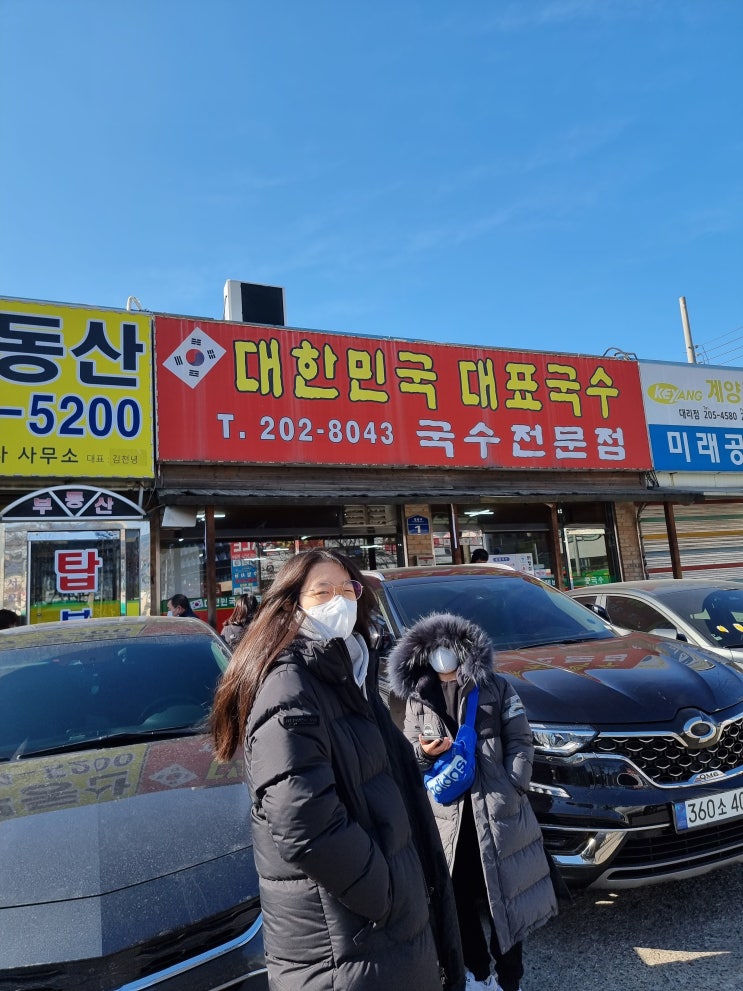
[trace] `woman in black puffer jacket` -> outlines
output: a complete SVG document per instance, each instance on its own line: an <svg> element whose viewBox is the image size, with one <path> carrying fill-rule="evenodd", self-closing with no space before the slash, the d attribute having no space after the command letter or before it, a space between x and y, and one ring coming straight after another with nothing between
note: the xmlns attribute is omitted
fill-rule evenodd
<svg viewBox="0 0 743 991"><path fill-rule="evenodd" d="M284 565L262 602L260 611L237 648L214 699L213 724L217 755L226 760L244 743L247 779L253 800L252 827L255 860L259 875L269 984L273 991L434 991L462 986L463 972L454 903L446 863L413 754L376 693L376 657L370 647L369 607L373 600L356 566L342 554L318 549L299 554Z"/></svg>

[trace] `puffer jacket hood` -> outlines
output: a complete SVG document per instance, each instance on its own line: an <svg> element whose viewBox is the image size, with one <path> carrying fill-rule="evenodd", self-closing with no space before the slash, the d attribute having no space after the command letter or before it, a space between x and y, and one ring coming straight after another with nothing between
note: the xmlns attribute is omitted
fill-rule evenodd
<svg viewBox="0 0 743 991"><path fill-rule="evenodd" d="M462 617L447 613L435 613L421 619L402 636L388 657L388 672L393 693L405 700L417 691L420 680L432 670L429 663L430 656L436 648L445 647L454 651L458 657L462 676L482 686L493 674L493 646L485 632L477 625Z"/></svg>

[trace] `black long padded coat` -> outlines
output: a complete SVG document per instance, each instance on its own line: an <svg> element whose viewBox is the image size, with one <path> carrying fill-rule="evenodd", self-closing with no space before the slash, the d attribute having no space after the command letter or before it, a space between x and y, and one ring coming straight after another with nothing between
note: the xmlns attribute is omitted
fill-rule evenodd
<svg viewBox="0 0 743 991"><path fill-rule="evenodd" d="M252 832L264 917L264 938L271 991L436 991L463 986L463 971L456 916L447 865L412 750L391 719L376 690L376 658L372 652L366 682L367 698L354 682L350 656L342 639L319 642L299 637L268 674L249 715L245 744L247 782L253 799Z"/></svg>

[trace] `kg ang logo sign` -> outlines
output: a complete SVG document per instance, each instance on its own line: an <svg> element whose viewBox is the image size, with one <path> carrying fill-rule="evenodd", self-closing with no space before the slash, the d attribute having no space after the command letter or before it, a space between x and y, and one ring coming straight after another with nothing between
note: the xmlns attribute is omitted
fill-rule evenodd
<svg viewBox="0 0 743 991"><path fill-rule="evenodd" d="M674 471L740 472L743 465L743 369L687 364L639 363L644 407L655 470Z"/></svg>
<svg viewBox="0 0 743 991"><path fill-rule="evenodd" d="M225 349L199 327L195 327L192 331L170 355L162 364L192 390L197 386L226 353Z"/></svg>
<svg viewBox="0 0 743 991"><path fill-rule="evenodd" d="M665 405L672 405L684 402L702 402L703 398L703 393L701 389L685 389L673 384L661 382L654 382L647 388L647 394L652 401Z"/></svg>

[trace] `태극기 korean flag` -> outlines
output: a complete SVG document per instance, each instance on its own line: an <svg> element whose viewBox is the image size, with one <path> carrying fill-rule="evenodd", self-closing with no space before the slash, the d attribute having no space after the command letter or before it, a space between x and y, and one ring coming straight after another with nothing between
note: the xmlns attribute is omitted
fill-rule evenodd
<svg viewBox="0 0 743 991"><path fill-rule="evenodd" d="M165 367L191 388L195 388L210 370L226 353L225 349L197 326L188 336L169 356L163 363Z"/></svg>

